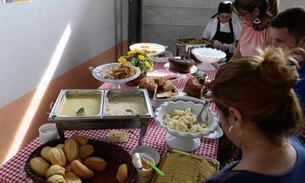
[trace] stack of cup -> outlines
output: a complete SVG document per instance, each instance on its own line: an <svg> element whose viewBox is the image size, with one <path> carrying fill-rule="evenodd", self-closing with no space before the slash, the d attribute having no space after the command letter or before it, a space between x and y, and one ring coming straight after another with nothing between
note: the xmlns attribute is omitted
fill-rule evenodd
<svg viewBox="0 0 305 183"><path fill-rule="evenodd" d="M39 136L41 143L41 144L45 144L47 142L52 140L57 139L59 138L56 126L54 123L46 123L42 125L39 128Z"/></svg>

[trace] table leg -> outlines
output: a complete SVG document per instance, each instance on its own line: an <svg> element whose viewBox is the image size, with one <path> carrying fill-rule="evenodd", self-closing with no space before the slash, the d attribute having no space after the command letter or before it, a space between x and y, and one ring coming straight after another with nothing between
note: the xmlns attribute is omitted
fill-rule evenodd
<svg viewBox="0 0 305 183"><path fill-rule="evenodd" d="M56 125L59 137L62 139L64 139L65 138L63 124L61 123L56 123Z"/></svg>
<svg viewBox="0 0 305 183"><path fill-rule="evenodd" d="M142 120L140 132L140 137L138 143L138 145L142 145L142 140L146 133L148 125L148 121L143 122Z"/></svg>

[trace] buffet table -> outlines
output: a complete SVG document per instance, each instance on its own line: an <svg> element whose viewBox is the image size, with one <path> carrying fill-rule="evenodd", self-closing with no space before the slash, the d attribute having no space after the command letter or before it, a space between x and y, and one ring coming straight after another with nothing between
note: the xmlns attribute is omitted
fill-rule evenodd
<svg viewBox="0 0 305 183"><path fill-rule="evenodd" d="M0 168L0 183L17 183L31 182L30 178L26 174L24 171L24 166L25 162L29 156L35 149L41 145L40 142L39 137L37 137L25 147L2 166ZM166 131L158 125L157 125L152 118L149 122L148 128L144 137L142 141L143 145L149 146L156 149L160 154L161 159L165 155L168 148L165 139ZM209 158L216 159L217 153L218 139L208 139L201 136L201 145L196 151L192 152L197 155L204 156ZM75 134L83 135L90 139L105 139L109 131L114 129L99 129L97 130L68 130L64 131L66 139ZM129 139L127 143L119 143L116 145L122 146L126 151L130 151L130 150L138 145L138 141L140 134L140 129L118 129L116 130L126 131L129 135ZM182 74L180 80L176 85L179 90L182 91L188 77L188 74ZM164 63L155 63L154 70L158 70L159 69L162 73ZM104 83L99 89L104 89L111 88L112 84L108 83ZM214 78L216 70L206 72L210 79ZM130 87L122 83L121 87L124 88ZM211 105L213 111L215 106Z"/></svg>

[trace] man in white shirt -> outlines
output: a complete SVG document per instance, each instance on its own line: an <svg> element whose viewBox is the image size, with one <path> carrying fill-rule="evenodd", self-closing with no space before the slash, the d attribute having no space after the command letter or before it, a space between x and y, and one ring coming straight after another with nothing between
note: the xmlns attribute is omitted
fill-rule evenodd
<svg viewBox="0 0 305 183"><path fill-rule="evenodd" d="M207 25L203 33L202 39L203 38L204 39L211 40L213 43L213 47L220 49L225 52L226 52L228 61L231 58L233 54L235 49L236 43L239 40L241 31L241 27L240 23L236 20L232 18L232 12L231 1L224 1L219 4L218 8L218 12L213 16L210 18L213 18Z"/></svg>

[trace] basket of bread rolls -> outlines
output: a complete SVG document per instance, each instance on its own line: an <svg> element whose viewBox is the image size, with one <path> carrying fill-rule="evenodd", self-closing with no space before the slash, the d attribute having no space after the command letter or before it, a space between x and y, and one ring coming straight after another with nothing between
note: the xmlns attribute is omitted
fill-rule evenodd
<svg viewBox="0 0 305 183"><path fill-rule="evenodd" d="M25 171L32 181L36 183L46 182L63 183L78 183L84 182L92 183L97 182L118 183L116 182L123 183L128 182L133 179L134 171L130 154L121 147L107 142L92 140L80 135L76 135L65 139L58 139L50 141L40 146L31 153L25 164Z"/></svg>

